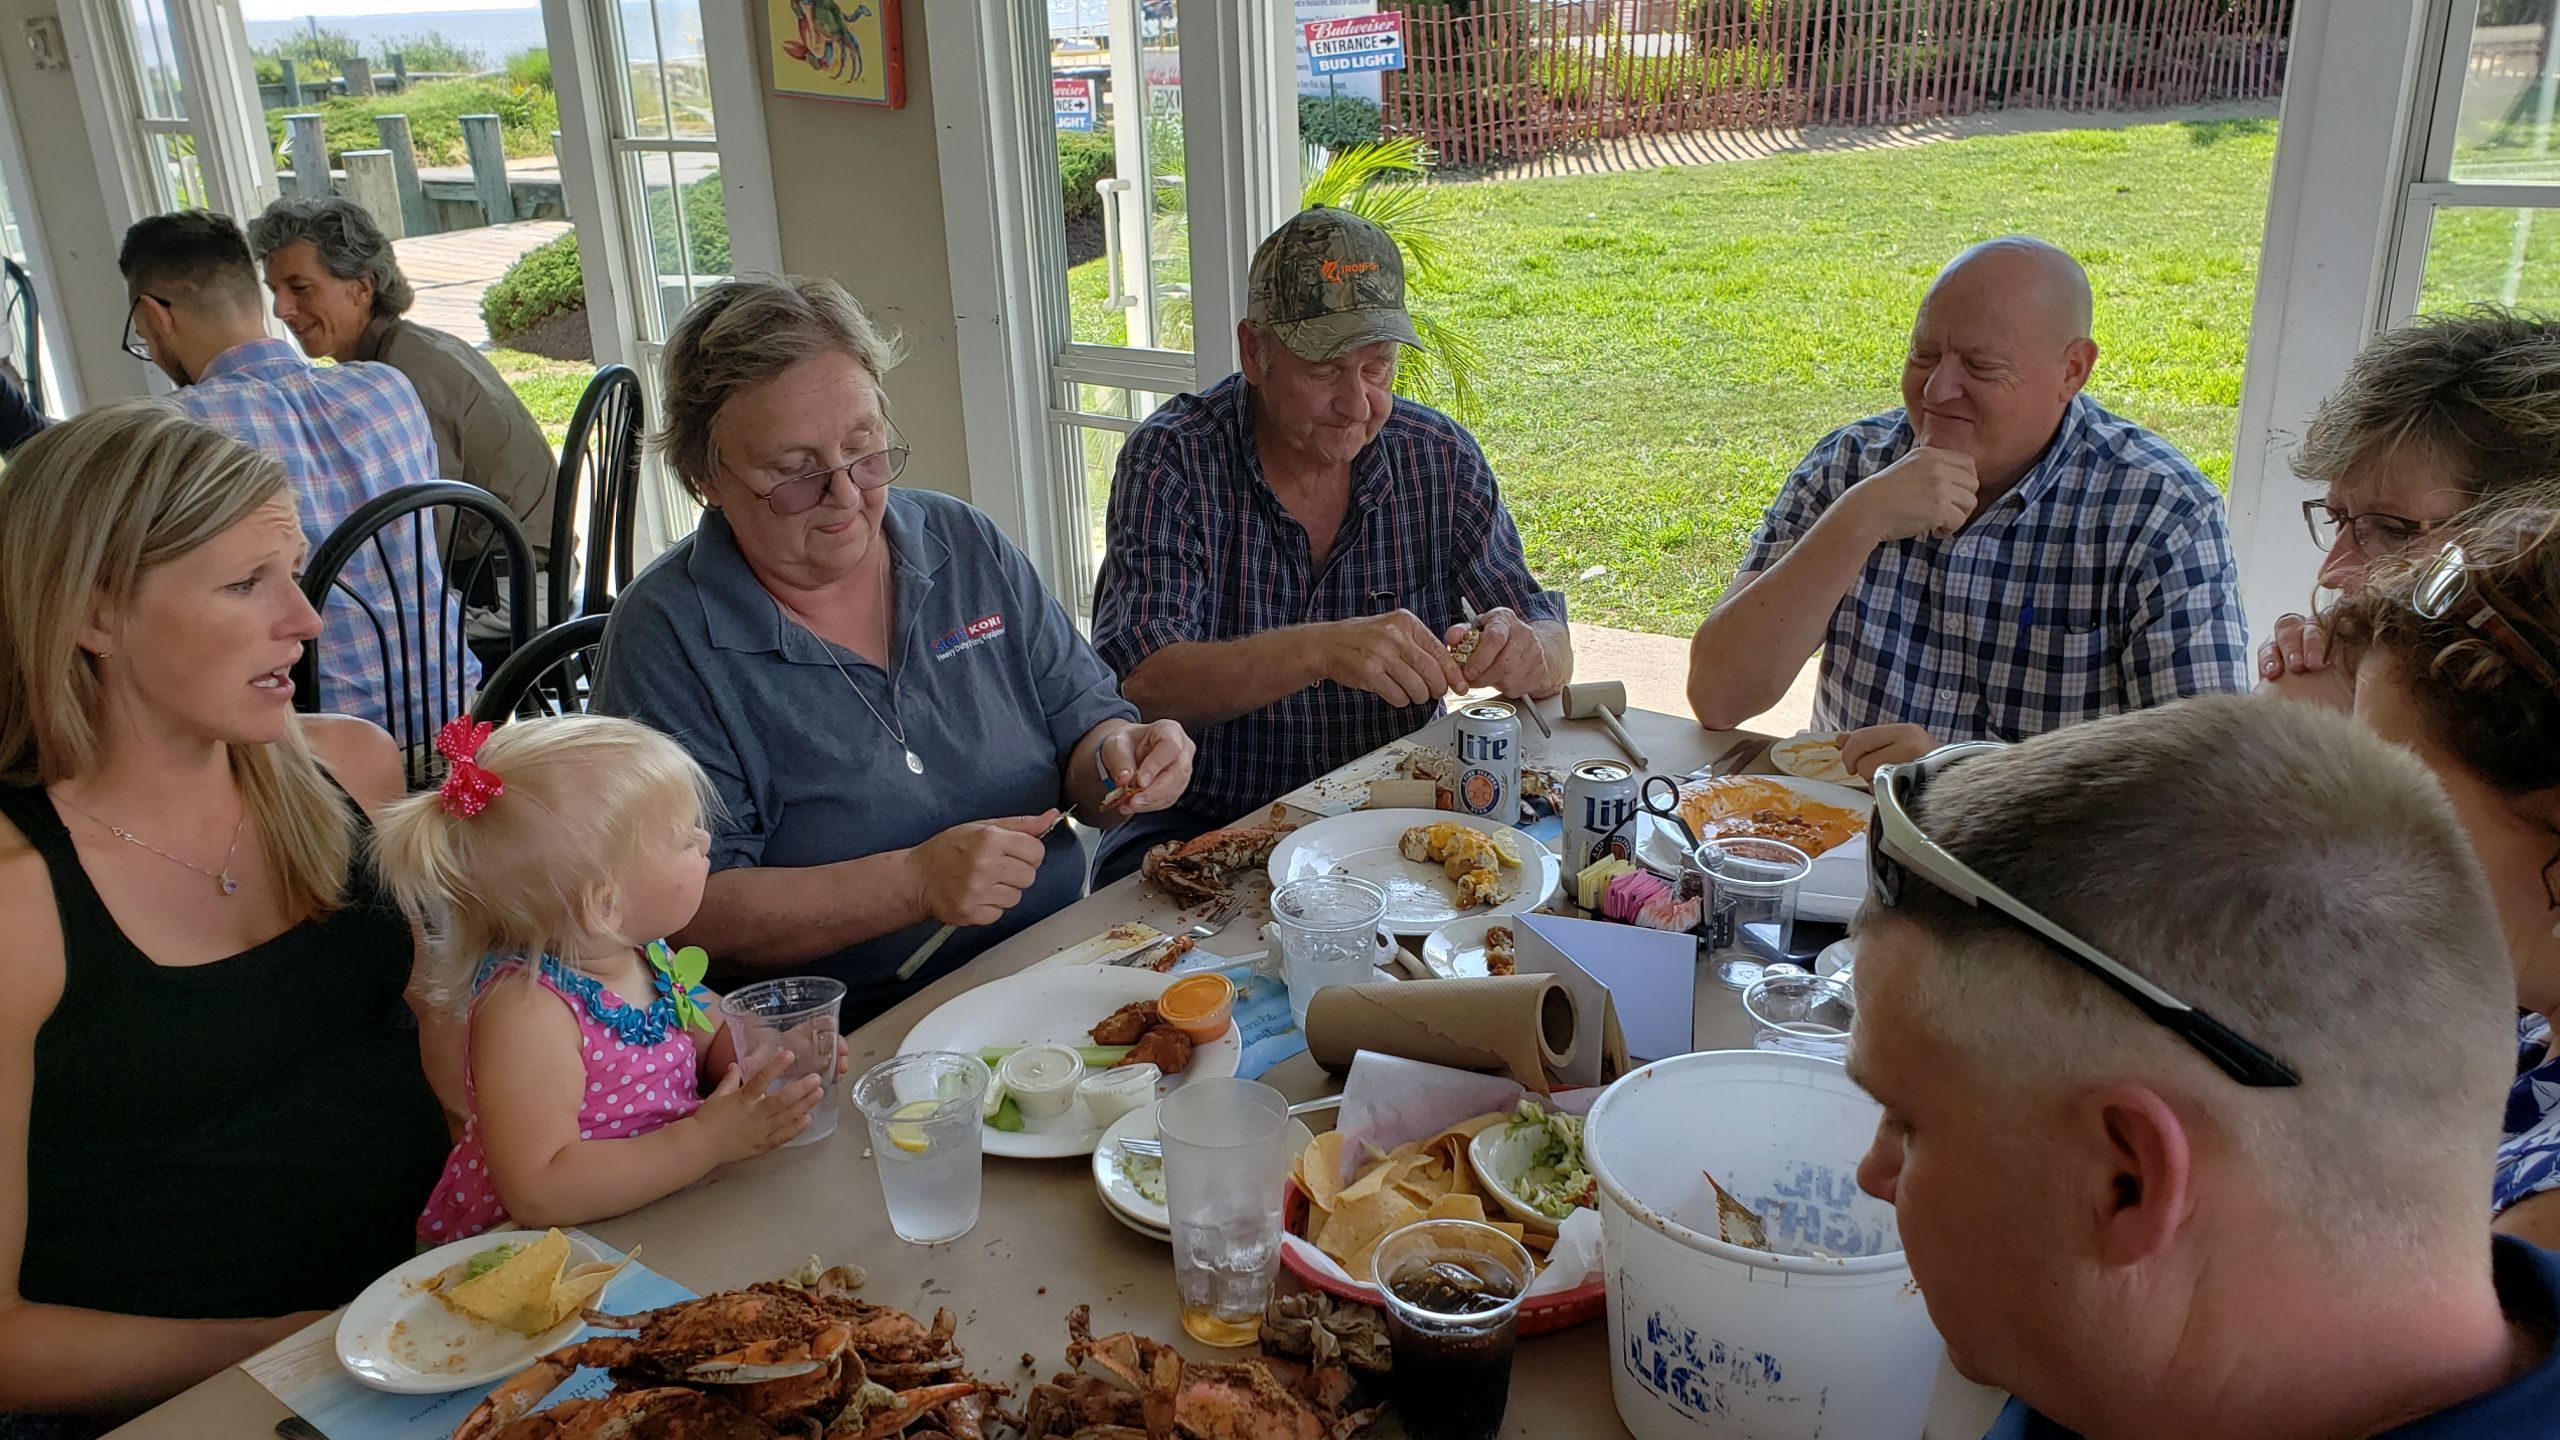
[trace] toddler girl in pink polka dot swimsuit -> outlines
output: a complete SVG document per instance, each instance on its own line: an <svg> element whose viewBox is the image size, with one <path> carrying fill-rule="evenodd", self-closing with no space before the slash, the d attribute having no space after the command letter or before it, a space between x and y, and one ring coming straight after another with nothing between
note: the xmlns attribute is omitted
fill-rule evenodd
<svg viewBox="0 0 2560 1440"><path fill-rule="evenodd" d="M417 1227L422 1245L473 1237L511 1218L529 1226L575 1225L626 1212L687 1186L718 1166L781 1146L806 1127L820 1087L815 1075L776 1087L787 1052L743 1074L711 993L698 984L706 957L655 938L686 925L698 908L707 872L709 785L694 761L667 737L629 720L579 715L516 721L496 729L457 720L436 741L451 767L440 791L398 801L378 824L375 859L387 884L438 943L427 973L429 1000L466 1016L469 1122ZM703 1075L720 1077L706 1099Z"/></svg>

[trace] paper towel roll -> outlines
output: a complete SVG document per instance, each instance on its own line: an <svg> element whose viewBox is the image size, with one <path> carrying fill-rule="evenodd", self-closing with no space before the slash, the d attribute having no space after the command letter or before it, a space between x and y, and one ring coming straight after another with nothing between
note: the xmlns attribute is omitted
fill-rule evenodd
<svg viewBox="0 0 2560 1440"><path fill-rule="evenodd" d="M1329 1071L1346 1072L1358 1051L1365 1050L1464 1069L1496 1071L1540 1093L1547 1093L1578 1051L1582 1019L1573 993L1552 976L1521 976L1324 987L1312 999L1304 1027L1311 1056Z"/></svg>

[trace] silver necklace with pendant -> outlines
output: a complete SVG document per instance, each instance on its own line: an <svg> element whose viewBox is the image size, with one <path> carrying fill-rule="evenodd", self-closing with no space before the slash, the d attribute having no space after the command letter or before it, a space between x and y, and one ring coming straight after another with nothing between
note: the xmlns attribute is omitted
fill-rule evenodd
<svg viewBox="0 0 2560 1440"><path fill-rule="evenodd" d="M924 763L908 741L898 709L898 681L894 669L887 671L891 692L890 714L885 717L867 698L834 653L833 645L817 634L806 619L776 598L777 608L811 635L856 697L901 747L906 768L918 777L925 773ZM892 636L892 661L894 657L895 640Z"/></svg>
<svg viewBox="0 0 2560 1440"><path fill-rule="evenodd" d="M209 870L151 844L133 833L102 818L57 793L51 797L103 827L118 840L138 847L215 881L221 896L235 896L240 887L230 870L239 838L245 826L245 810L235 827L219 871Z"/></svg>

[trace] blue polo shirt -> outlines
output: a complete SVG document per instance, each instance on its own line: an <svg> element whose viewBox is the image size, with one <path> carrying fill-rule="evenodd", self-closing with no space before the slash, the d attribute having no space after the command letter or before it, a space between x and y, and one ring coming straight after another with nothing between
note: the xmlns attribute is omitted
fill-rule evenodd
<svg viewBox="0 0 2560 1440"><path fill-rule="evenodd" d="M2506 1385L2375 1436L2373 1440L2551 1440L2560 1437L2560 1346L2555 1346L2534 1370ZM2504 1235L2493 1239L2494 1282L2506 1317L2528 1330L2548 1336L2560 1318L2560 1256ZM2029 1409L2023 1402L2012 1399L1984 1440L2078 1440L2078 1436Z"/></svg>
<svg viewBox="0 0 2560 1440"><path fill-rule="evenodd" d="M961 822L1035 814L1064 803L1063 768L1077 742L1098 723L1136 713L1022 554L980 511L947 496L901 488L890 491L883 527L893 556L895 713L888 673L789 620L751 572L721 511L709 510L695 533L652 564L613 604L592 708L638 719L676 738L708 772L727 810L710 851L713 871L752 865L805 868L916 845ZM961 928L914 979L899 983L892 972L939 927L929 920L799 967L844 981L848 1029L1083 894L1084 862L1077 840L1058 826L1034 887L996 925ZM926 773L911 774L891 733L848 689L847 676L879 714L901 724Z"/></svg>

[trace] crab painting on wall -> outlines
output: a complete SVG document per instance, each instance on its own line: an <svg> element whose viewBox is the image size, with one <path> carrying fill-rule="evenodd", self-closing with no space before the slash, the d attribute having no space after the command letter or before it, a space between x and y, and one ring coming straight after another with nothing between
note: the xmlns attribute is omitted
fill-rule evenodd
<svg viewBox="0 0 2560 1440"><path fill-rule="evenodd" d="M765 0L773 90L779 94L848 101L898 108L905 104L904 64L901 41L900 0Z"/></svg>

